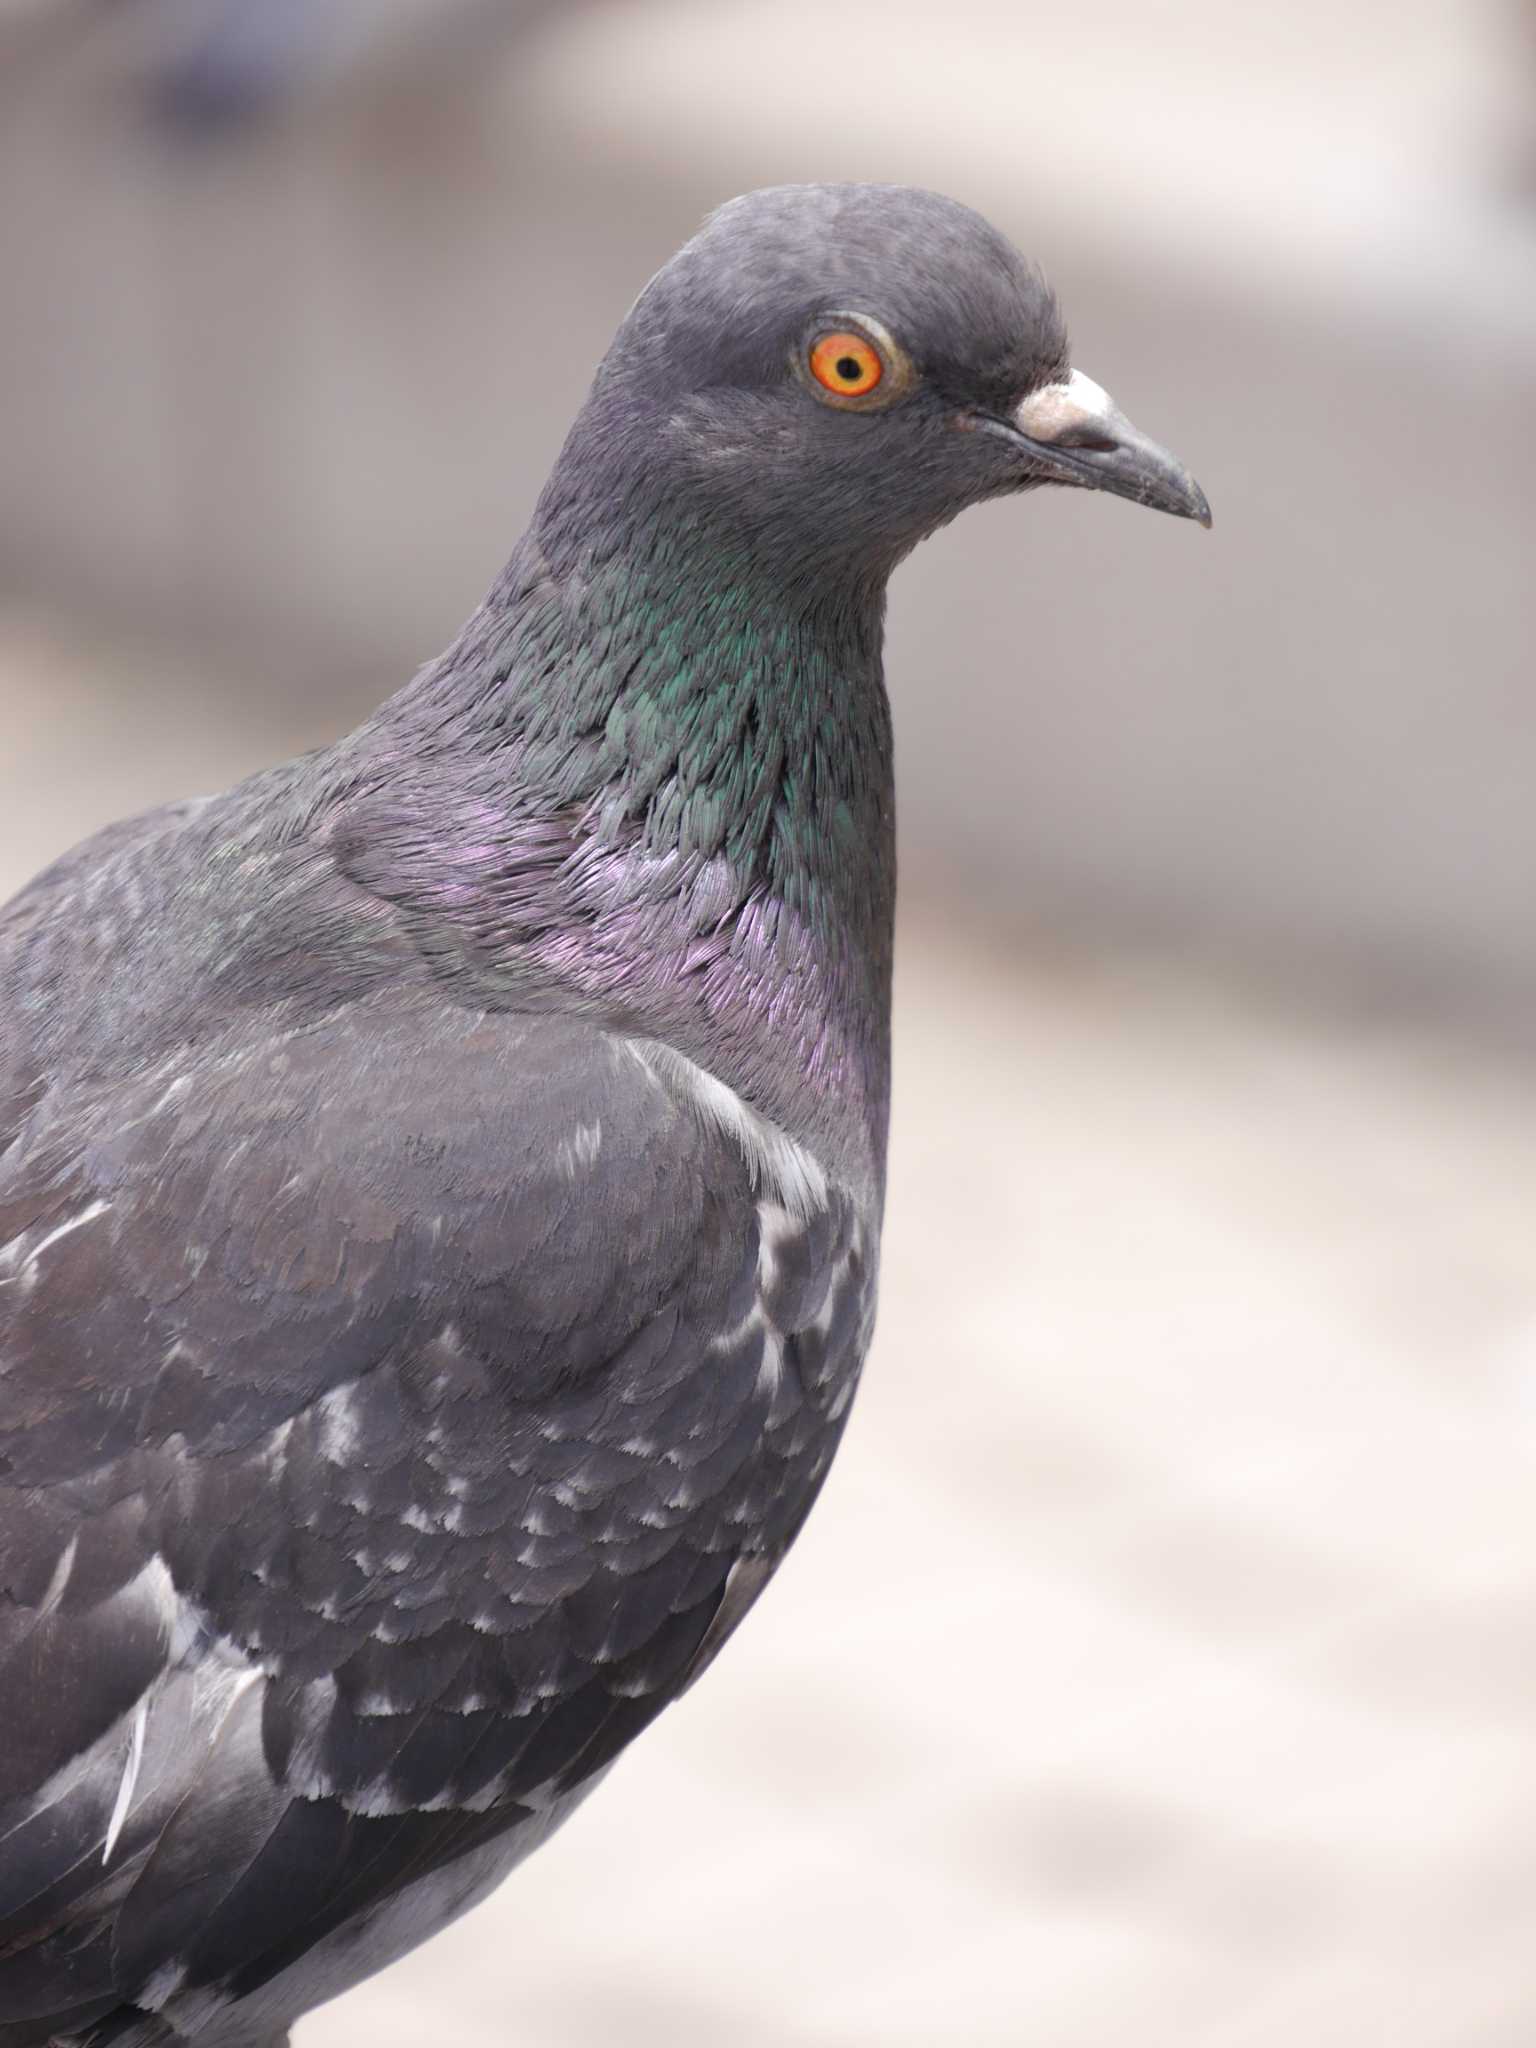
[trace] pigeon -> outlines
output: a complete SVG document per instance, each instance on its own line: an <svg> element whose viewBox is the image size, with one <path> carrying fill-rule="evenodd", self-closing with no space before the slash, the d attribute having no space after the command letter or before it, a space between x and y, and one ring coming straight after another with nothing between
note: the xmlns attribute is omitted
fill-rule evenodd
<svg viewBox="0 0 1536 2048"><path fill-rule="evenodd" d="M970 505L1048 483L1099 490L1209 524L1200 488L1071 364L1059 307L1037 270L964 205L903 187L828 185L763 190L727 203L648 285L624 320L510 562L453 644L349 737L218 794L112 825L40 874L0 915L0 2048L279 2048L297 2017L379 1969L472 1906L559 1826L633 1739L709 1665L794 1543L836 1452L872 1332L885 1177L894 881L891 727L880 662L887 577L917 541Z"/></svg>

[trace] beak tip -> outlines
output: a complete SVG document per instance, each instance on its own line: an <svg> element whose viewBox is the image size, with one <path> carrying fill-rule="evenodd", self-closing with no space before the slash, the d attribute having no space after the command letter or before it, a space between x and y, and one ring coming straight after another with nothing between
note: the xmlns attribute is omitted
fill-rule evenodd
<svg viewBox="0 0 1536 2048"><path fill-rule="evenodd" d="M1185 473L1180 476L1179 503L1163 502L1166 508L1208 530L1212 527L1213 517L1208 499L1202 488Z"/></svg>

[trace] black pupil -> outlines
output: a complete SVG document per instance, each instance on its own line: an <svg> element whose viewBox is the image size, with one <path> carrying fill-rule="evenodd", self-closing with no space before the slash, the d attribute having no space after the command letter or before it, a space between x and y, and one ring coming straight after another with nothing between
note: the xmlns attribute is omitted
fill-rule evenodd
<svg viewBox="0 0 1536 2048"><path fill-rule="evenodd" d="M837 360L835 370L840 379L846 382L858 382L863 373L863 367L857 359L850 355L845 355Z"/></svg>

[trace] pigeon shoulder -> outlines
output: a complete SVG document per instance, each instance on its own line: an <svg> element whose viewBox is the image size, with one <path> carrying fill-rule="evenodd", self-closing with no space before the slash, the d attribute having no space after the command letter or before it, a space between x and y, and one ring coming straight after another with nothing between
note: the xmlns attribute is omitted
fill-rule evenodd
<svg viewBox="0 0 1536 2048"><path fill-rule="evenodd" d="M107 824L49 863L0 906L0 944L48 916L67 915L77 907L87 912L103 887L112 889L115 865L121 857L158 846L207 809L215 799L204 797L176 800Z"/></svg>

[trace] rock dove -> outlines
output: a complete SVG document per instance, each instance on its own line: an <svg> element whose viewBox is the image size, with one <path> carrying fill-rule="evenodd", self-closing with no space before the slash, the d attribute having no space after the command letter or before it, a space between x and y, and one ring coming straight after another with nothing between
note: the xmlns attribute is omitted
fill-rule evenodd
<svg viewBox="0 0 1536 2048"><path fill-rule="evenodd" d="M38 876L0 917L0 2045L276 2048L293 2022L468 1909L560 1824L640 1730L709 1664L793 1543L836 1451L872 1328L885 1170L894 868L891 733L880 660L886 578L914 543L969 504L1048 482L1095 488L1208 523L1200 489L1070 364L1058 306L1035 270L966 207L907 188L806 185L728 203L646 288L624 321L510 563L454 643L354 734L228 791L112 826Z"/></svg>

